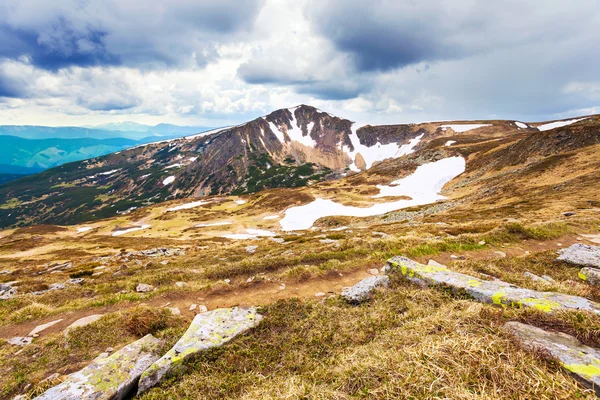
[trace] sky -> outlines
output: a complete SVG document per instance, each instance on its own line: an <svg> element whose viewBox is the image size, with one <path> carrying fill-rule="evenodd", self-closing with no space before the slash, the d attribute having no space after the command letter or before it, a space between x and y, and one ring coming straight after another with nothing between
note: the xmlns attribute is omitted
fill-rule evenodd
<svg viewBox="0 0 600 400"><path fill-rule="evenodd" d="M195 126L220 126L243 122L277 109L306 103L361 124L383 124L446 120L513 119L531 122L600 113L600 0L152 0L1 0L0 5L0 125L14 124L62 126L131 121L148 124L167 123Z"/></svg>

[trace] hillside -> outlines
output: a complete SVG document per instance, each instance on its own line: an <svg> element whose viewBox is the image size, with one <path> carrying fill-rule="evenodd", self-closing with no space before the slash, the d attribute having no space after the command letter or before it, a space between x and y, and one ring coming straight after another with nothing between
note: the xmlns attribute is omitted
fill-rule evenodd
<svg viewBox="0 0 600 400"><path fill-rule="evenodd" d="M37 396L74 378L68 375L91 365L95 367L152 334L160 343L152 362L164 355L180 366L155 383L150 368L142 375L140 399L371 398L463 398L468 399L595 398L594 390L572 378L573 370L588 385L590 365L574 367L546 351L532 351L516 339L517 321L548 332L547 337L566 347L579 340L592 355L600 345L600 289L573 264L557 259L560 248L600 244L600 116L593 116L561 126L560 122L523 124L517 121L453 121L407 125L355 127L351 122L306 106L278 111L242 125L199 136L158 143L52 169L7 185L12 196L0 206L4 218L13 213L30 212L32 217L11 220L44 224L0 230L0 283L4 284L0 306L0 397ZM56 221L73 222L86 212L82 188L97 197L97 207L124 209L118 202L145 196L148 205L117 215L64 227ZM360 304L344 298L344 287L389 279ZM214 327L202 340L191 336L194 319ZM103 367L119 372L127 363L107 364ZM206 171L222 162L234 170L215 168L212 177ZM138 181L149 173L153 183L146 186ZM311 163L312 178L302 170ZM249 307L240 318L238 307ZM237 322L226 325L230 314ZM306 182L283 180L290 176ZM168 352L183 337L183 344ZM446 281L441 289L435 279Z"/></svg>

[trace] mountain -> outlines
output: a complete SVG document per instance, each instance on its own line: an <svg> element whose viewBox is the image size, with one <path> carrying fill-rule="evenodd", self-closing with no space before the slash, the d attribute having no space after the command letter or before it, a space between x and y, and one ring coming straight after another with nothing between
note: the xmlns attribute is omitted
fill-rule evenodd
<svg viewBox="0 0 600 400"><path fill-rule="evenodd" d="M214 128L206 127L183 127L167 124L161 124L154 126L143 125L131 122L124 123L113 123L102 126L65 127L32 126L10 125L0 125L0 135L15 136L28 139L43 139L54 138L65 139L88 138L98 139L119 138L124 138L136 140L144 140L148 142L147 137L164 138L171 138L184 136L209 130Z"/></svg>
<svg viewBox="0 0 600 400"><path fill-rule="evenodd" d="M592 120L584 121L542 133L531 125L520 126L513 121L472 121L468 124L451 122L418 124L356 127L352 121L334 116L310 106L302 105L289 109L281 109L238 126L220 129L182 138L165 140L78 162L71 163L25 178L10 182L0 187L0 203L11 201L13 208L0 210L0 226L37 223L71 224L108 217L140 207L178 198L252 193L271 188L306 186L368 170L387 159L404 159L399 157L413 153L433 159L440 150L430 154L426 151L433 142L436 146L449 137L478 142L481 147L510 143L509 147L479 157L485 161L481 172L502 161L503 165L516 158L523 145L519 140L529 140L587 124ZM561 139L545 138L544 143L584 142L568 135ZM502 154L514 148L509 156Z"/></svg>

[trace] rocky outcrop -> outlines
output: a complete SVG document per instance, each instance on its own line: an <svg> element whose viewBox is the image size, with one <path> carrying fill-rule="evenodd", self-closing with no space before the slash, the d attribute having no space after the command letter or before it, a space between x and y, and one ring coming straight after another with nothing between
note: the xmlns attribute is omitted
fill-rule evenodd
<svg viewBox="0 0 600 400"><path fill-rule="evenodd" d="M405 257L394 257L387 262L386 270L390 272L396 272L400 273L409 280L423 286L440 286L447 287L456 292L465 292L479 302L496 304L505 307L531 307L546 312L553 312L561 310L584 310L600 314L600 305L582 297L568 295L552 292L543 292L521 288L499 280L491 281L485 281L469 275L454 272L443 266L422 265Z"/></svg>
<svg viewBox="0 0 600 400"><path fill-rule="evenodd" d="M600 268L600 247L577 243L565 249L559 250L559 257L555 260L562 261L575 265L585 267L593 267Z"/></svg>
<svg viewBox="0 0 600 400"><path fill-rule="evenodd" d="M578 275L580 279L581 279L594 286L600 286L600 269L592 268L582 268Z"/></svg>
<svg viewBox="0 0 600 400"><path fill-rule="evenodd" d="M504 329L518 340L522 347L527 350L539 352L545 354L558 361L560 365L576 377L581 382L587 386L595 390L596 394L600 397L600 351L582 344L575 337L562 333L554 333L548 332L536 327L516 322L509 322L504 325Z"/></svg>
<svg viewBox="0 0 600 400"><path fill-rule="evenodd" d="M341 296L347 301L352 304L358 304L366 301L370 299L374 291L379 287L388 287L390 281L388 275L383 275L379 276L373 276L363 280L351 287L343 290Z"/></svg>
<svg viewBox="0 0 600 400"><path fill-rule="evenodd" d="M126 346L108 357L100 357L83 369L68 376L64 382L48 390L36 399L43 400L118 400L130 397L131 393L135 388L140 376L150 365L160 357L156 354L162 342L150 334L141 339Z"/></svg>
<svg viewBox="0 0 600 400"><path fill-rule="evenodd" d="M168 374L179 367L188 358L209 348L221 346L238 335L256 326L261 321L262 316L258 314L255 308L239 308L235 307L228 309L219 309L197 315L186 332L176 344L162 357L148 368L141 376L138 388L138 394L143 393L160 382Z"/></svg>

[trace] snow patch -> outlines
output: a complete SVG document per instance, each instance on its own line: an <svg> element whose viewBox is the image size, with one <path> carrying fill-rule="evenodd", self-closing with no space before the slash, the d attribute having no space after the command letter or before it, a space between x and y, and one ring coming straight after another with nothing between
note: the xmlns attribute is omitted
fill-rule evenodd
<svg viewBox="0 0 600 400"><path fill-rule="evenodd" d="M456 143L457 143L457 142L453 140L450 140L446 142L445 145L447 147L452 145Z"/></svg>
<svg viewBox="0 0 600 400"><path fill-rule="evenodd" d="M93 229L93 228L88 226L84 226L84 227L77 228L77 233L82 233L87 232Z"/></svg>
<svg viewBox="0 0 600 400"><path fill-rule="evenodd" d="M264 120L268 123L271 130L276 136L278 140L282 143L286 142L285 141L285 139L284 135L275 124L266 120L267 119L263 117Z"/></svg>
<svg viewBox="0 0 600 400"><path fill-rule="evenodd" d="M174 176L170 176L166 178L162 182L164 186L166 186L174 182L175 181L175 177Z"/></svg>
<svg viewBox="0 0 600 400"><path fill-rule="evenodd" d="M244 200L235 200L235 203L239 205L242 205L246 203L246 201Z"/></svg>
<svg viewBox="0 0 600 400"><path fill-rule="evenodd" d="M349 137L351 141L354 151L351 151L347 146L343 146L343 150L354 162L348 167L355 172L360 172L360 170L356 164L356 157L359 153L364 160L367 168L368 169L376 162L391 158L397 158L412 153L424 135L424 133L411 140L406 144L400 146L396 143L392 143L384 145L378 142L374 146L370 147L361 144L356 132L357 130L353 126L352 133Z"/></svg>
<svg viewBox="0 0 600 400"><path fill-rule="evenodd" d="M445 198L438 193L446 183L465 171L465 160L461 157L453 157L420 166L414 173L405 178L392 182L396 186L380 186L381 194L374 197L393 196L409 196L412 200L401 200L393 202L376 204L369 207L354 207L342 205L331 200L317 199L306 205L290 208L285 211L285 216L280 222L283 231L304 230L309 229L317 219L329 216L342 216L365 217L379 215L389 212L409 207L432 203Z"/></svg>
<svg viewBox="0 0 600 400"><path fill-rule="evenodd" d="M189 209L190 209L201 206L207 204L211 203L207 201L197 201L195 202L189 203L170 208L165 211L170 212Z"/></svg>
<svg viewBox="0 0 600 400"><path fill-rule="evenodd" d="M310 135L304 136L302 131L297 122L294 116L293 111L292 113L291 124L292 128L287 130L288 137L291 141L295 141L305 146L314 148L317 144L315 140L310 137Z"/></svg>
<svg viewBox="0 0 600 400"><path fill-rule="evenodd" d="M221 237L237 240L244 240L255 239L261 237L275 237L277 233L266 230L254 229L246 229L245 232L247 233L230 234L224 235Z"/></svg>
<svg viewBox="0 0 600 400"><path fill-rule="evenodd" d="M270 216L266 216L262 219L265 220L271 220L278 219L281 217L278 215L268 215Z"/></svg>
<svg viewBox="0 0 600 400"><path fill-rule="evenodd" d="M530 127L526 124L518 121L515 121L515 125L519 128L526 129Z"/></svg>
<svg viewBox="0 0 600 400"><path fill-rule="evenodd" d="M452 129L454 132L461 133L480 128L490 126L492 126L492 124L454 124L450 125L442 125L438 127L445 131L448 128Z"/></svg>
<svg viewBox="0 0 600 400"><path fill-rule="evenodd" d="M127 229L123 230L119 230L112 233L112 236L121 236L121 235L129 233L146 229L151 227L151 225L141 225L143 226L134 227Z"/></svg>
<svg viewBox="0 0 600 400"><path fill-rule="evenodd" d="M545 131L553 129L570 125L587 119L589 118L578 118L580 119L575 119L564 121L557 121L549 123L544 124L537 127L538 131Z"/></svg>
<svg viewBox="0 0 600 400"><path fill-rule="evenodd" d="M119 171L121 169L113 169L115 170L111 170L106 172L99 173L96 175L108 176L113 174Z"/></svg>
<svg viewBox="0 0 600 400"><path fill-rule="evenodd" d="M184 166L184 165L180 163L175 163L177 164L173 164L164 168L164 170L172 169L173 168L179 168L183 166Z"/></svg>

